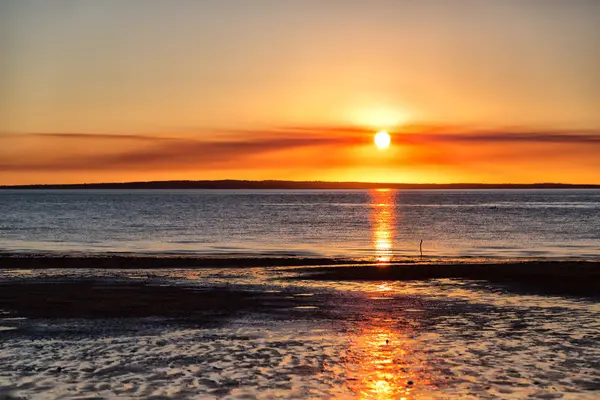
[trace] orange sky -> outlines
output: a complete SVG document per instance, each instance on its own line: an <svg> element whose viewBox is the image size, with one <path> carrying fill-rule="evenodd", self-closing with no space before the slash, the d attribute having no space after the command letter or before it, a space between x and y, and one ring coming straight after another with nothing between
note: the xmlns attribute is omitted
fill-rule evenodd
<svg viewBox="0 0 600 400"><path fill-rule="evenodd" d="M0 184L59 183L184 179L270 179L405 182L600 183L600 36L596 33L600 2L583 0L513 1L337 1L214 0L165 2L150 0L88 2L26 0L0 3L0 45L4 60L0 67ZM373 134L384 128L392 134L392 146L383 152L372 145Z"/></svg>
<svg viewBox="0 0 600 400"><path fill-rule="evenodd" d="M65 183L111 181L180 179L273 179L399 182L512 182L516 183L545 182L598 183L600 135L588 132L577 133L565 132L467 131L460 129L421 127L392 131L392 146L381 151L373 145L373 131L369 129L317 127L258 131L233 131L214 133L208 138L199 139L197 135L178 136L166 135L70 134L20 134L0 135L2 180L5 185L33 182L58 182Z"/></svg>

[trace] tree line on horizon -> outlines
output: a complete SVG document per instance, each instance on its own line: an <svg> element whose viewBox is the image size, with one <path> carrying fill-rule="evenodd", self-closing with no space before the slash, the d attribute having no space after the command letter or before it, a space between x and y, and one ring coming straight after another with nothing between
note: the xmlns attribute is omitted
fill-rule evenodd
<svg viewBox="0 0 600 400"><path fill-rule="evenodd" d="M537 183L531 184L512 184L508 183L500 184L478 183L452 183L446 184L424 183L420 184L410 183L347 182L304 181L265 180L261 181L237 180L199 180L195 181L187 180L175 180L173 181L159 181L107 183L57 184L5 185L0 187L4 189L380 189L384 188L395 189L555 189L600 188L600 185L590 184Z"/></svg>

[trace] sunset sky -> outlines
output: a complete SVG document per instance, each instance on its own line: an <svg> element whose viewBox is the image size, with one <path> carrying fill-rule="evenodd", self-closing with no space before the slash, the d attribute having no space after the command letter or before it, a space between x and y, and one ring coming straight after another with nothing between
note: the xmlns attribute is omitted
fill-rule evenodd
<svg viewBox="0 0 600 400"><path fill-rule="evenodd" d="M0 184L108 182L183 179L271 179L445 183L449 182L522 183L539 182L600 183L600 1L590 0L417 0L204 0L200 1L124 0L2 0L0 10ZM373 135L383 128L392 135L392 145L383 151L373 146Z"/></svg>

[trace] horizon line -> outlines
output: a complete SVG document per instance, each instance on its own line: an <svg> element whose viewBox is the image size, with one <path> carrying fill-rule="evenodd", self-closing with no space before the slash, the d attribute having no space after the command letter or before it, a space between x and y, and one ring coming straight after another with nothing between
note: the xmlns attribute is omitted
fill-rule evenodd
<svg viewBox="0 0 600 400"><path fill-rule="evenodd" d="M227 184L237 186L249 185L270 186L261 188L286 189L285 187L271 187L275 185L315 185L319 189L327 189L322 185L333 185L332 189L341 188L345 185L358 186L364 186L364 188L375 188L379 186L383 188L393 186L407 188L413 187L417 188L428 187L485 187L492 188L496 187L533 188L562 188L600 188L600 184L586 183L535 182L529 183L493 183L471 182L436 183L375 182L371 181L339 181L305 180L300 181L275 179L255 180L233 179L218 179L216 180L178 180L136 181L69 183L57 183L43 184L37 183L13 185L0 185L0 189L39 188L99 188L109 186L153 186L158 185L162 187L147 187L157 189L187 189L184 187L174 188L167 185L197 185L220 186L225 187L213 187L217 189L235 189L244 187L227 187ZM300 189L310 189L310 187L296 187ZM262 187L248 187L252 189L259 189ZM190 190L195 187L186 187Z"/></svg>

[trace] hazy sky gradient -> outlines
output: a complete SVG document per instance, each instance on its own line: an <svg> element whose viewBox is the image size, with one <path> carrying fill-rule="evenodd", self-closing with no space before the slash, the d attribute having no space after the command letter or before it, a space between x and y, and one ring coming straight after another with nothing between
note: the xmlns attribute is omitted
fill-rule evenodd
<svg viewBox="0 0 600 400"><path fill-rule="evenodd" d="M208 179L212 178L381 180L394 181L552 181L600 183L600 168L594 157L600 146L595 140L582 144L517 139L522 133L596 135L600 130L600 1L588 0L449 0L445 1L259 0L170 1L148 0L1 0L0 5L0 142L0 183L110 181L137 179ZM110 134L159 137L196 145L175 163L173 144L152 141L152 156L136 158L145 148L134 139L125 152L110 139L42 136L47 133ZM394 131L395 148L383 154L369 145L371 131L384 128ZM416 151L401 135L423 135L430 147ZM470 140L476 132L501 133L508 140ZM433 129L466 137L446 141L424 134ZM319 126L318 141L308 132ZM321 157L318 168L313 163L315 155ZM116 161L131 156L124 166ZM226 142L240 145L215 146ZM43 154L51 146L53 154Z"/></svg>

